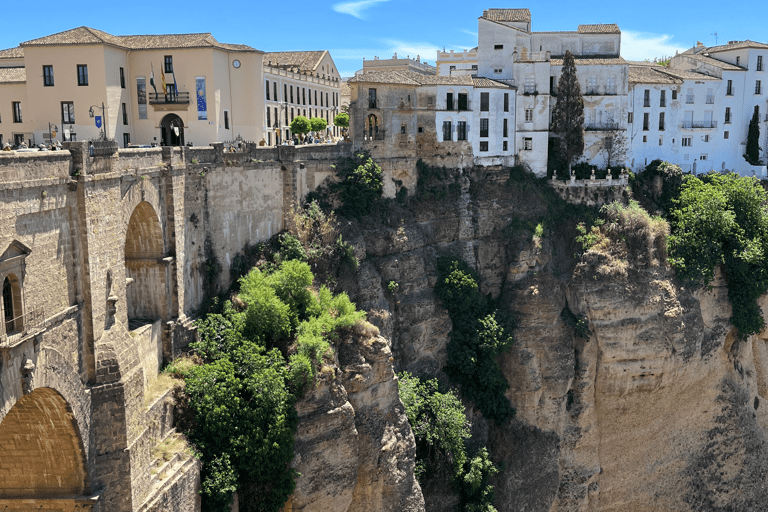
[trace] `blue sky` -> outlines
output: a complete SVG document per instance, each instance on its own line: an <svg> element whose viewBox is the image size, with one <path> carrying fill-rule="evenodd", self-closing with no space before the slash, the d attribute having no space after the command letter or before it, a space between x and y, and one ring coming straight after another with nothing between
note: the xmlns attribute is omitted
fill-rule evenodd
<svg viewBox="0 0 768 512"><path fill-rule="evenodd" d="M768 5L760 1L733 0L728 2L705 0L696 3L650 0L638 2L551 0L511 4L423 0L281 1L272 0L213 2L190 0L183 2L164 2L141 0L125 3L85 0L77 2L77 8L68 8L59 1L41 0L32 10L5 17L0 33L0 48L15 47L21 42L84 25L118 35L168 33L210 32L221 42L247 44L263 51L310 50L328 49L342 75L349 76L362 67L363 58L390 58L396 51L399 57L420 55L422 59L434 65L436 49L469 49L477 44L477 19L485 8L529 8L532 13L532 30L538 31L575 30L578 24L599 23L617 23L622 31L622 56L634 60L673 55L676 49L686 49L698 41L714 46L716 32L718 43L746 39L768 42Z"/></svg>

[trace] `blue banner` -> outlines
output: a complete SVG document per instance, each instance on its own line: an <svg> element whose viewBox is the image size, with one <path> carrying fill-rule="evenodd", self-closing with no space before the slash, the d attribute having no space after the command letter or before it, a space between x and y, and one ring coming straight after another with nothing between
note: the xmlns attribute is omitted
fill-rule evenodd
<svg viewBox="0 0 768 512"><path fill-rule="evenodd" d="M95 126L100 129L102 126L102 116L95 116Z"/></svg>
<svg viewBox="0 0 768 512"><path fill-rule="evenodd" d="M196 94L197 100L198 120L207 120L207 108L206 101L205 82L205 78L197 77L196 80Z"/></svg>

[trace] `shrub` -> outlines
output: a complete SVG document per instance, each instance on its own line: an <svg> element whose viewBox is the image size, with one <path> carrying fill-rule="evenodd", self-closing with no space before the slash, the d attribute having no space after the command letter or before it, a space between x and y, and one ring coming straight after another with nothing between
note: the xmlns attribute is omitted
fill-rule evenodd
<svg viewBox="0 0 768 512"><path fill-rule="evenodd" d="M367 153L361 153L342 159L336 165L337 175L342 181L334 186L334 190L339 190L343 206L338 210L347 217L359 219L369 214L376 202L380 199L383 189L383 181L381 168L371 159Z"/></svg>
<svg viewBox="0 0 768 512"><path fill-rule="evenodd" d="M279 255L281 261L290 260L294 260L307 261L307 254L300 240L288 233L280 234L280 246Z"/></svg>

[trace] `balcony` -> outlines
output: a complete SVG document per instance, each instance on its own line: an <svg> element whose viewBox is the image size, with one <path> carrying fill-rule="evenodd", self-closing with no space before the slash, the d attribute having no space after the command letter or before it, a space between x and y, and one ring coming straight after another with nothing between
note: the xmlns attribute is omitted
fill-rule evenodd
<svg viewBox="0 0 768 512"><path fill-rule="evenodd" d="M682 129L712 129L717 128L717 121L709 120L704 121L684 121L682 125Z"/></svg>
<svg viewBox="0 0 768 512"><path fill-rule="evenodd" d="M618 122L612 123L589 123L584 126L585 131L612 131L621 130Z"/></svg>
<svg viewBox="0 0 768 512"><path fill-rule="evenodd" d="M189 92L177 92L175 93L169 93L165 94L161 93L149 93L149 104L153 105L180 104L180 105L189 104L190 101L189 96Z"/></svg>
<svg viewBox="0 0 768 512"><path fill-rule="evenodd" d="M706 104L714 104L714 95L707 95L706 100Z"/></svg>
<svg viewBox="0 0 768 512"><path fill-rule="evenodd" d="M44 327L44 313L43 308L38 308L20 316L0 322L0 348L7 348L13 346L31 334L36 333Z"/></svg>
<svg viewBox="0 0 768 512"><path fill-rule="evenodd" d="M445 110L448 111L467 111L471 110L470 105L470 101L467 99L458 99L451 102L447 102Z"/></svg>

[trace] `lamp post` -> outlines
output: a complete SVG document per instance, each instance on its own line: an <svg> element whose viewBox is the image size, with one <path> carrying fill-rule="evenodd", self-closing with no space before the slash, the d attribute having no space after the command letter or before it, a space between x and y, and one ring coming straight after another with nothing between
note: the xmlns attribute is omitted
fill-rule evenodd
<svg viewBox="0 0 768 512"><path fill-rule="evenodd" d="M98 105L91 106L89 109L89 116L94 119L94 108L101 110L102 114L102 136L103 140L107 140L106 131L106 118L105 113L106 113L103 101L100 108Z"/></svg>
<svg viewBox="0 0 768 512"><path fill-rule="evenodd" d="M49 131L50 143L53 144L54 138L55 138L58 131L58 126L54 123L49 123L51 122L48 123L49 127Z"/></svg>

